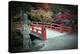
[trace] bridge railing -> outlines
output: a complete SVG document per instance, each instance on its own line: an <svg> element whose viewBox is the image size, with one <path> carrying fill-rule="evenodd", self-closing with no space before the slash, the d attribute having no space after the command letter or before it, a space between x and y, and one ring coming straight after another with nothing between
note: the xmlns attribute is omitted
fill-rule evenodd
<svg viewBox="0 0 80 54"><path fill-rule="evenodd" d="M64 31L71 32L73 31L71 26L64 26L64 24L58 24L52 23L54 24L50 23L46 23L45 22L44 27L49 29L54 30L61 32L66 32ZM37 27L41 27L42 23L43 22L32 22L32 26L33 25Z"/></svg>
<svg viewBox="0 0 80 54"><path fill-rule="evenodd" d="M37 23L31 23L31 31L36 33L38 35L42 35L43 40L46 40L46 32L44 27L45 26L41 24L41 25Z"/></svg>

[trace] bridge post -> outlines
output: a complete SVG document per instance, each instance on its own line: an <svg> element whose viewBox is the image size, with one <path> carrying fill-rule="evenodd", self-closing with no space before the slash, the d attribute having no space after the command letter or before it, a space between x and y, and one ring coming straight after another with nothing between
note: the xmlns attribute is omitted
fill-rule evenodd
<svg viewBox="0 0 80 54"><path fill-rule="evenodd" d="M60 31L61 33L64 32L64 26L62 22L60 25Z"/></svg>
<svg viewBox="0 0 80 54"><path fill-rule="evenodd" d="M42 27L41 33L42 31L42 37L45 42L46 38L46 33L45 28L43 23L42 22L42 26L41 29Z"/></svg>

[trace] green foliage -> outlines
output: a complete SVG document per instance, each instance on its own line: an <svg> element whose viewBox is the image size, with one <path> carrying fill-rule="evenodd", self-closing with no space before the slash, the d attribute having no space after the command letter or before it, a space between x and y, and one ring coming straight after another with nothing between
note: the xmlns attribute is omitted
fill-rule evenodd
<svg viewBox="0 0 80 54"><path fill-rule="evenodd" d="M54 19L56 14L62 11L65 12L70 12L71 10L67 7L63 5L55 5L52 9L52 11L54 15L52 17L54 21Z"/></svg>
<svg viewBox="0 0 80 54"><path fill-rule="evenodd" d="M60 5L55 5L52 10L54 14L56 14L61 11L67 12L71 11L69 9L64 6Z"/></svg>
<svg viewBox="0 0 80 54"><path fill-rule="evenodd" d="M24 12L28 11L27 12L31 11L32 7L32 5L25 3L24 2L21 6L21 8Z"/></svg>

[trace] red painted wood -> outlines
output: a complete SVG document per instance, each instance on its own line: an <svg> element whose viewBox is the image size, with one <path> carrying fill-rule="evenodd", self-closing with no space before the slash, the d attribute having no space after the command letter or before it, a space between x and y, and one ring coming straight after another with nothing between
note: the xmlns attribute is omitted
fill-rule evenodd
<svg viewBox="0 0 80 54"><path fill-rule="evenodd" d="M44 31L43 34L43 39L45 42L46 38L46 31Z"/></svg>
<svg viewBox="0 0 80 54"><path fill-rule="evenodd" d="M46 39L46 33L45 28L43 23L42 25L42 34L44 42Z"/></svg>
<svg viewBox="0 0 80 54"><path fill-rule="evenodd" d="M62 23L60 26L60 32L64 32L64 28Z"/></svg>

